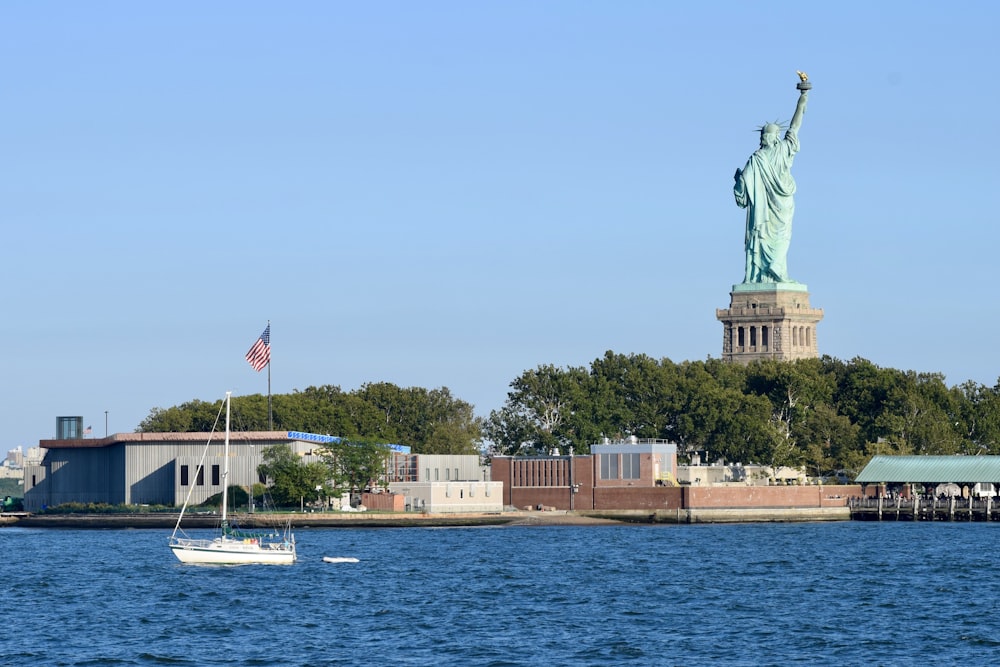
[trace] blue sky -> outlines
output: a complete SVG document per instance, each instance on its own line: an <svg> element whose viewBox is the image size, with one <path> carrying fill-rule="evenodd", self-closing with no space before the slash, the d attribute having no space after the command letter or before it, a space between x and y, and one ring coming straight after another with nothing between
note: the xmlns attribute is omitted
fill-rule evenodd
<svg viewBox="0 0 1000 667"><path fill-rule="evenodd" d="M821 353L847 360L860 355L884 367L944 373L950 386L970 380L993 386L1000 368L990 337L1000 330L1000 309L994 304L998 167L997 3L811 3L536 2L55 2L40 0L0 4L0 199L4 361L0 451L54 436L56 415L81 415L96 434L133 431L152 408L267 391L267 372L254 373L242 356L271 320L273 393L332 383L350 391L367 382L449 389L484 416L503 405L510 381L541 364L585 366L608 350L682 361L720 356L723 326L714 318L742 277L744 212L733 203L732 176L756 147L755 127L794 112L798 68L814 82L794 169L798 191L789 269L826 315L816 331Z"/></svg>

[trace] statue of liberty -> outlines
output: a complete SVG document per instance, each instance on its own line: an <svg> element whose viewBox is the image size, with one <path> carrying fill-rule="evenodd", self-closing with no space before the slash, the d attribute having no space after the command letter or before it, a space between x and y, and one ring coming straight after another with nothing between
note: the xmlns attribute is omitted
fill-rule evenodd
<svg viewBox="0 0 1000 667"><path fill-rule="evenodd" d="M746 264L744 283L794 283L787 271L787 253L791 238L796 186L791 171L793 160L799 149L798 131L805 111L810 84L805 73L798 72L801 81L796 85L800 93L794 114L783 138L778 138L782 127L777 123L768 123L760 128L760 148L751 155L744 168L735 172L734 194L737 205L747 209L745 242Z"/></svg>

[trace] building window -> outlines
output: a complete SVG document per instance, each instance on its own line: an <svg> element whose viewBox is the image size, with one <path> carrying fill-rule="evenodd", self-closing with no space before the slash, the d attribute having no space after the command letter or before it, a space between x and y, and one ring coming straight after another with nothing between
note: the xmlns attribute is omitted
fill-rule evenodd
<svg viewBox="0 0 1000 667"><path fill-rule="evenodd" d="M212 464L212 485L217 487L220 483L220 466L217 464Z"/></svg>
<svg viewBox="0 0 1000 667"><path fill-rule="evenodd" d="M439 481L439 469L435 468L437 469L434 469L434 481Z"/></svg>
<svg viewBox="0 0 1000 667"><path fill-rule="evenodd" d="M180 482L181 486L189 486L189 465L182 465L180 469Z"/></svg>
<svg viewBox="0 0 1000 667"><path fill-rule="evenodd" d="M639 479L640 475L640 454L636 453L631 454L622 454L622 479Z"/></svg>
<svg viewBox="0 0 1000 667"><path fill-rule="evenodd" d="M204 485L204 468L201 466L199 466L197 472L197 478L196 483L199 487Z"/></svg>
<svg viewBox="0 0 1000 667"><path fill-rule="evenodd" d="M445 477L446 481L450 481L450 469L446 468L445 471Z"/></svg>
<svg viewBox="0 0 1000 667"><path fill-rule="evenodd" d="M601 479L619 479L619 454L601 454L601 460L600 464L601 470Z"/></svg>

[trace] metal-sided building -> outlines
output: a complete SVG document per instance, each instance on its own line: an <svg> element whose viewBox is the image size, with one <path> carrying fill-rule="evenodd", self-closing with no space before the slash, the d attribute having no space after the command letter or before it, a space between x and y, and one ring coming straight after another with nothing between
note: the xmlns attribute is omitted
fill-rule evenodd
<svg viewBox="0 0 1000 667"><path fill-rule="evenodd" d="M46 452L40 464L25 466L25 510L34 511L65 503L148 504L175 505L182 503L190 491L192 502L196 504L222 491L223 444L220 436L215 434L212 446L205 449L211 435L207 433L118 433L105 438L44 440L39 443ZM266 447L285 443L301 456L310 453L315 444L294 438L290 431L242 433L230 441L229 485L246 486L260 481L256 471ZM204 468L200 474L196 471L204 455Z"/></svg>
<svg viewBox="0 0 1000 667"><path fill-rule="evenodd" d="M35 511L66 503L101 503L111 505L181 505L189 495L193 505L222 492L223 440L221 434L197 433L118 433L105 438L83 438L74 433L74 437L39 441L45 453L40 463L24 466L25 511ZM450 493L435 487L458 482L477 483L477 489L488 483L488 470L481 466L479 457L474 455L412 455L408 446L386 445L393 450L385 482L419 482L429 498L450 498ZM287 445L306 462L320 460L313 450L340 438L295 431L265 431L234 434L230 437L229 485L246 487L264 481L257 473L265 448L275 445ZM452 501L425 503L420 507L431 512L434 505L455 505ZM469 491L456 491L457 497L468 498ZM483 486L478 498L489 497ZM461 505L472 505L466 499Z"/></svg>

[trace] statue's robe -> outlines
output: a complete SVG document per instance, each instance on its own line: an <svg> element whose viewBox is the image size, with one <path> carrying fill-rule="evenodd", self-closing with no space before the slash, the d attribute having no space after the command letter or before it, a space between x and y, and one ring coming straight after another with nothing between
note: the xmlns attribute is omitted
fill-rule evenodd
<svg viewBox="0 0 1000 667"><path fill-rule="evenodd" d="M793 282L787 272L787 253L791 238L794 203L795 183L791 173L792 162L799 149L797 134L789 129L783 139L772 146L759 148L749 159L734 187L736 203L747 210L746 239L747 266L744 283L771 282Z"/></svg>

